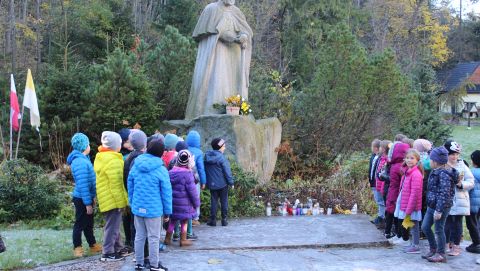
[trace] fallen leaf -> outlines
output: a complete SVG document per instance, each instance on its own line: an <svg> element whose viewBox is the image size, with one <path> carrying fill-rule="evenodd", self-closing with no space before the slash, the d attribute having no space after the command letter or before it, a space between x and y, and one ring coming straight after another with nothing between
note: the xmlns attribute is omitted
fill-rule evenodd
<svg viewBox="0 0 480 271"><path fill-rule="evenodd" d="M213 259L209 259L208 262L208 264L217 265L217 264L221 264L223 262L219 259L211 258Z"/></svg>

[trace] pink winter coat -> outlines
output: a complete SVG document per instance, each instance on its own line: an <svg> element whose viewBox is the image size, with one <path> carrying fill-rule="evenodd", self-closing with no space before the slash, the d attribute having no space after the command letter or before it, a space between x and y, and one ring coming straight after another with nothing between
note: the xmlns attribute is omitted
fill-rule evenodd
<svg viewBox="0 0 480 271"><path fill-rule="evenodd" d="M422 211L422 201L423 179L423 175L420 170L417 166L412 168L407 170L402 181L402 188L400 206L400 210L405 212L408 216L414 211Z"/></svg>
<svg viewBox="0 0 480 271"><path fill-rule="evenodd" d="M379 179L378 175L387 164L387 162L388 160L386 155L382 155L378 164L378 166L375 174L376 186L376 190L382 193L383 196L383 194L385 182Z"/></svg>
<svg viewBox="0 0 480 271"><path fill-rule="evenodd" d="M408 144L398 142L393 146L392 157L390 163L391 164L390 171L390 185L388 189L386 204L386 211L392 214L395 212L396 202L399 194L399 190L403 173L402 172L402 166L406 153L410 147Z"/></svg>

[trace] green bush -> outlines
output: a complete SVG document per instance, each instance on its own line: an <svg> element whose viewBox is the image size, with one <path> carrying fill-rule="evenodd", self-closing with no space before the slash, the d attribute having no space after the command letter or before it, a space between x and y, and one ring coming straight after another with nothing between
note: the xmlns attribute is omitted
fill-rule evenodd
<svg viewBox="0 0 480 271"><path fill-rule="evenodd" d="M234 180L234 189L229 191L229 217L253 217L262 215L264 212L264 206L262 201L256 195L256 189L258 182L257 178L253 173L245 171L238 166L239 165L231 160L231 167ZM207 220L210 215L210 190L204 190L201 194L201 215L202 219ZM219 206L217 215L218 217L220 214L220 206Z"/></svg>
<svg viewBox="0 0 480 271"><path fill-rule="evenodd" d="M37 219L48 218L54 216L61 206L62 196L59 190L59 185L57 181L49 179L41 167L31 164L22 158L18 160L4 161L0 166L0 214L0 222L11 222L26 219Z"/></svg>

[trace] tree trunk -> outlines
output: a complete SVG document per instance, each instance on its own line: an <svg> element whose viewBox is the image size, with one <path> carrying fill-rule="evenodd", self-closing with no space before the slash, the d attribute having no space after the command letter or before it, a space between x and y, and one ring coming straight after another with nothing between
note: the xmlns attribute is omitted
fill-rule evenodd
<svg viewBox="0 0 480 271"><path fill-rule="evenodd" d="M11 73L14 74L16 69L16 38L15 17L15 5L14 0L10 0L9 13L9 27L10 37L9 39L11 43Z"/></svg>
<svg viewBox="0 0 480 271"><path fill-rule="evenodd" d="M41 46L40 37L41 37L40 33L41 29L40 25L40 12L41 0L36 0L35 12L36 14L36 40L36 73L38 74L40 66L41 60Z"/></svg>

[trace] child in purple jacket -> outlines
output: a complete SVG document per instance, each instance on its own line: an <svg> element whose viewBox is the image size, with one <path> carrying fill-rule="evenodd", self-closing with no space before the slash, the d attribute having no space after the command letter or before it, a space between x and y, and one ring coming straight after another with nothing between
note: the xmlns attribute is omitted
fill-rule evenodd
<svg viewBox="0 0 480 271"><path fill-rule="evenodd" d="M181 150L178 154L176 164L173 169L169 171L170 179L172 185L173 203L173 212L170 218L169 225L165 239L165 244L170 245L176 221L180 221L181 225L181 233L180 246L188 246L193 245L191 241L187 239L187 226L188 220L196 216L196 209L200 204L200 200L197 191L192 170L193 163L192 156L188 150Z"/></svg>

